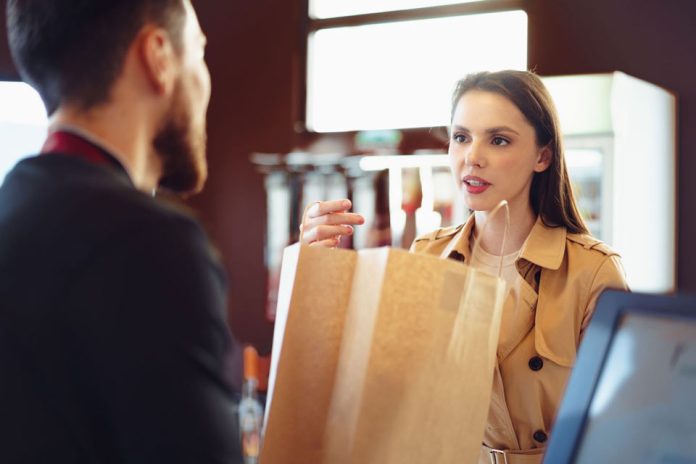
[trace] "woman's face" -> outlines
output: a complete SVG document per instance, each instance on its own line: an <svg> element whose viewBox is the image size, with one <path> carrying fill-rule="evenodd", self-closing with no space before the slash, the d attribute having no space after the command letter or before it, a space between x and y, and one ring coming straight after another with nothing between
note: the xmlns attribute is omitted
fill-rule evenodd
<svg viewBox="0 0 696 464"><path fill-rule="evenodd" d="M499 94L485 91L473 90L465 93L457 103L451 125L449 152L450 166L468 207L475 211L489 211L502 200L507 200L512 209L529 208L529 194L534 172L541 172L548 168L551 158L549 149L537 146L534 129L521 112L510 100Z"/></svg>

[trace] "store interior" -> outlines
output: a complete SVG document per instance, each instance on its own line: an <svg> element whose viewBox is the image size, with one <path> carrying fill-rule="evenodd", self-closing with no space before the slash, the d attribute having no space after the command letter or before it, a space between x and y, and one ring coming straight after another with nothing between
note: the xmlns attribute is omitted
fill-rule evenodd
<svg viewBox="0 0 696 464"><path fill-rule="evenodd" d="M281 156L296 152L325 161L330 154L355 155L361 153L356 131L319 133L306 129L306 44L309 25L306 0L270 0L207 2L193 1L203 29L208 37L207 60L214 86L208 114L208 141L209 179L203 193L186 200L206 227L229 273L229 324L239 342L254 345L262 355L270 352L274 328L269 316L269 262L278 263L269 255L269 169L263 169L263 154ZM517 2L528 16L527 66L542 76L610 75L617 71L668 90L675 98L673 177L665 181L676 194L668 207L673 209L672 237L663 245L670 250L667 272L647 253L643 264L648 280L652 271L660 282L666 273L673 273L659 291L696 292L696 245L690 238L696 235L696 184L689 179L696 170L696 89L693 83L696 72L696 4L690 0L674 0L669 2L618 0L530 0ZM402 129L391 154L445 153L442 127ZM18 80L4 39L0 45L0 80ZM649 224L661 211L647 211L641 221ZM0 20L0 36L5 37L4 6ZM649 173L651 162L660 163L659 157L643 159ZM506 2L497 2L497 8L504 8ZM649 247L661 247L652 241Z"/></svg>

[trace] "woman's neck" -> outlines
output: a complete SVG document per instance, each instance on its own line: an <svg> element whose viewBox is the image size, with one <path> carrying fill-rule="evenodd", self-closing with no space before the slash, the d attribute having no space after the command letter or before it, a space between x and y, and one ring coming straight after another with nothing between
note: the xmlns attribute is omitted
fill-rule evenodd
<svg viewBox="0 0 696 464"><path fill-rule="evenodd" d="M534 225L536 221L536 217L529 205L523 208L519 208L509 207L510 223L507 237L503 245L503 240L505 236L505 213L504 208L491 215L490 211L474 211L475 219L474 233L477 237L483 250L491 254L500 255L502 250L502 254L505 255L518 251L523 245Z"/></svg>

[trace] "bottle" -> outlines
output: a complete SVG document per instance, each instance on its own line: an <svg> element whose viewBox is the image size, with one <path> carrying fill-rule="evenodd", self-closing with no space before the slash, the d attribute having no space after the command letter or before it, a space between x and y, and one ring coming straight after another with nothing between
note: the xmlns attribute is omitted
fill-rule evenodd
<svg viewBox="0 0 696 464"><path fill-rule="evenodd" d="M257 464L259 460L261 445L261 437L263 422L263 407L259 401L257 392L258 384L258 355L255 349L248 345L244 350L244 380L241 400L239 404L239 426L242 452L244 460L244 464Z"/></svg>

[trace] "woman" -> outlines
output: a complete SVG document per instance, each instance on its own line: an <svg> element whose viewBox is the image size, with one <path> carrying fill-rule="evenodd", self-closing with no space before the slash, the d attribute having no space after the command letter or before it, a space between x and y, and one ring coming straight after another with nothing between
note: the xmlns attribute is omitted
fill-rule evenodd
<svg viewBox="0 0 696 464"><path fill-rule="evenodd" d="M449 152L451 168L466 203L473 212L464 225L438 230L416 239L411 249L416 252L439 254L454 241L450 257L496 273L503 253L503 275L509 289L503 312L491 404L479 463L539 463L583 334L594 311L598 295L607 288L627 289L618 255L601 242L590 236L575 203L565 164L558 120L552 100L539 78L531 72L503 71L473 74L458 82L453 98ZM360 215L349 213L350 203L342 200L318 203L311 208L304 226L303 241L311 245L335 246L343 235L352 234L352 226L364 222ZM504 242L504 214L493 216L482 234L490 212L502 200L508 200L511 226ZM474 238L480 241L481 247L473 258L471 251Z"/></svg>

